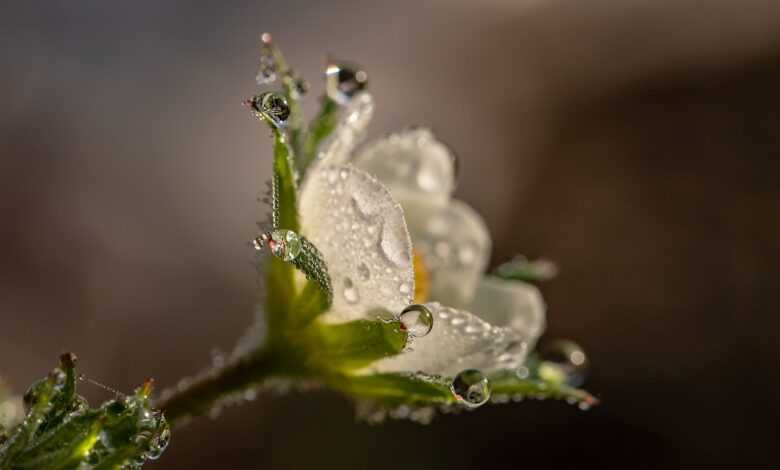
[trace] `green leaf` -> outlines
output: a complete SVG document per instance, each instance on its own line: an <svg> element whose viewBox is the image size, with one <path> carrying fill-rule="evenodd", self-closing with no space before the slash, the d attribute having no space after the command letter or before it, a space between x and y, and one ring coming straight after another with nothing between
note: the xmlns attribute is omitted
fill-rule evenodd
<svg viewBox="0 0 780 470"><path fill-rule="evenodd" d="M132 395L119 396L96 409L90 408L85 399L76 394L75 357L71 353L61 356L61 363L49 376L33 385L25 395L28 411L24 421L11 430L8 438L0 448L0 469L45 469L49 470L72 469L117 468L131 463L137 469L146 459L159 457L167 445L170 430L164 417L150 408L149 399L151 388L150 380ZM128 447L132 448L133 452L127 452Z"/></svg>
<svg viewBox="0 0 780 470"><path fill-rule="evenodd" d="M339 324L325 324L317 321L302 331L302 337L305 342L305 348L309 351L311 364L316 370L332 370L341 371L358 369L369 365L375 361L386 357L399 354L406 345L407 333L400 328L400 323L396 321L389 322L365 320L357 320Z"/></svg>
<svg viewBox="0 0 780 470"><path fill-rule="evenodd" d="M273 42L269 42L262 45L269 48L276 64L278 73L281 79L284 95L290 109L290 113L287 123L287 128L289 132L291 145L296 153L301 153L301 143L303 136L303 132L304 118L301 103L301 94L298 84L299 80L288 65L286 60L280 49Z"/></svg>
<svg viewBox="0 0 780 470"><path fill-rule="evenodd" d="M299 224L297 210L297 186L291 151L285 140L284 136L279 129L271 125L274 136L274 154L272 192L272 215L274 228L282 228L295 231L299 231ZM269 328L277 329L286 322L292 311L296 292L292 265L275 257L270 260L267 275L268 295L266 301L267 312L269 316Z"/></svg>
<svg viewBox="0 0 780 470"><path fill-rule="evenodd" d="M572 404L578 404L585 409L598 403L597 399L585 390L575 388L559 382L546 380L538 377L533 377L522 379L513 371L501 371L489 377L489 381L491 385L491 395L494 401L501 401L503 397L516 399L521 398L548 399L564 400Z"/></svg>
<svg viewBox="0 0 780 470"><path fill-rule="evenodd" d="M300 231L297 209L297 177L294 165L292 152L282 132L271 124L274 135L274 156L272 189L274 228L288 229L296 232Z"/></svg>
<svg viewBox="0 0 780 470"><path fill-rule="evenodd" d="M530 260L522 256L516 256L515 258L498 266L492 274L498 277L509 280L515 280L533 283L552 280L557 275L558 269L555 263L546 259Z"/></svg>

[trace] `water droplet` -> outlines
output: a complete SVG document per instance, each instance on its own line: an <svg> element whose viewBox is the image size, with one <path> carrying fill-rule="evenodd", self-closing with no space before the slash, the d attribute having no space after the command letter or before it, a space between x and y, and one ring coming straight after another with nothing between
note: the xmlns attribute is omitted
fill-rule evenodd
<svg viewBox="0 0 780 470"><path fill-rule="evenodd" d="M346 277L343 281L344 285L343 292L344 299L350 304L354 304L358 302L360 298L358 288L354 284L350 278Z"/></svg>
<svg viewBox="0 0 780 470"><path fill-rule="evenodd" d="M342 105L348 104L353 97L357 95L366 88L368 79L367 73L358 66L351 64L338 63L329 65L326 69L326 91L328 96L333 100Z"/></svg>
<svg viewBox="0 0 780 470"><path fill-rule="evenodd" d="M521 366L516 370L516 374L518 378L523 380L527 379L530 375L530 372L527 366Z"/></svg>
<svg viewBox="0 0 780 470"><path fill-rule="evenodd" d="M257 85L266 85L275 81L277 77L277 64L273 53L273 49L271 35L267 33L263 33L261 37L262 42L261 46L258 70L256 77Z"/></svg>
<svg viewBox="0 0 780 470"><path fill-rule="evenodd" d="M248 103L256 116L262 119L269 119L274 126L281 129L285 126L290 115L290 108L285 98L280 94L272 92L266 92L252 98Z"/></svg>
<svg viewBox="0 0 780 470"><path fill-rule="evenodd" d="M474 369L467 369L457 374L453 380L450 387L452 392L456 398L467 406L473 408L479 407L488 401L490 397L491 391L490 385L487 378L478 370Z"/></svg>
<svg viewBox="0 0 780 470"><path fill-rule="evenodd" d="M416 337L422 337L428 334L432 329L434 320L431 311L423 305L415 304L405 308L400 315L399 319L402 325L409 335Z"/></svg>
<svg viewBox="0 0 780 470"><path fill-rule="evenodd" d="M370 278L370 270L368 266L363 262L360 262L357 267L357 271L359 276L362 281L368 281Z"/></svg>
<svg viewBox="0 0 780 470"><path fill-rule="evenodd" d="M154 460L158 460L170 443L171 433L170 427L164 416L161 416L158 425L158 432L150 441L148 449L144 455L147 459Z"/></svg>
<svg viewBox="0 0 780 470"><path fill-rule="evenodd" d="M264 233L259 237L252 241L256 250L262 250L264 246L268 246L272 254L285 261L289 262L297 258L301 251L301 242L299 236L294 231L283 229L279 229Z"/></svg>
<svg viewBox="0 0 780 470"><path fill-rule="evenodd" d="M571 386L576 387L581 385L584 381L588 365L587 356L581 347L572 341L564 340L556 340L549 343L542 348L540 352L540 357L543 361L539 368L539 375L546 380L564 382Z"/></svg>

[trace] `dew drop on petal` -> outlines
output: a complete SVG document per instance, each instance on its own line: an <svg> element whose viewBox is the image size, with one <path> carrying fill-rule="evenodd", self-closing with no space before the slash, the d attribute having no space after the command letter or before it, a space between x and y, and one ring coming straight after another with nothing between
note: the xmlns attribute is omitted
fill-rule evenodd
<svg viewBox="0 0 780 470"><path fill-rule="evenodd" d="M345 277L342 284L344 284L342 293L345 300L350 304L355 304L360 300L360 296L359 291L357 287L349 277Z"/></svg>
<svg viewBox="0 0 780 470"><path fill-rule="evenodd" d="M348 104L353 97L358 94L366 88L368 79L367 73L361 68L353 64L335 63L329 65L326 69L326 94L333 100L342 105Z"/></svg>
<svg viewBox="0 0 780 470"><path fill-rule="evenodd" d="M365 262L360 262L357 267L357 272L361 281L368 281L370 278L370 269Z"/></svg>
<svg viewBox="0 0 780 470"><path fill-rule="evenodd" d="M540 351L540 359L543 361L539 369L539 375L548 380L557 381L563 381L569 385L575 387L580 386L584 382L588 364L587 356L581 347L572 341L566 340L555 340L544 346Z"/></svg>
<svg viewBox="0 0 780 470"><path fill-rule="evenodd" d="M405 330L413 337L422 337L427 335L432 329L434 320L431 311L423 305L413 304L404 309L400 315L399 319Z"/></svg>
<svg viewBox="0 0 780 470"><path fill-rule="evenodd" d="M456 398L470 408L475 408L481 406L489 400L491 392L489 381L479 370L473 369L468 369L458 373L452 382L450 387L452 392Z"/></svg>

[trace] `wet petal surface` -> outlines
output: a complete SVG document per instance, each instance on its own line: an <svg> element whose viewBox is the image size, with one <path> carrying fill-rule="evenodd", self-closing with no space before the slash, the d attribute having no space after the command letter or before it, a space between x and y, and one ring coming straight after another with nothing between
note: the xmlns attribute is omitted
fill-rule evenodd
<svg viewBox="0 0 780 470"><path fill-rule="evenodd" d="M309 175L301 192L300 211L304 235L317 246L324 258L332 281L334 296L332 309L324 317L329 321L346 321L364 318L375 319L378 313L385 311L398 315L412 300L414 281L410 239L401 207L391 196L388 190L374 177L349 165L321 165Z"/></svg>
<svg viewBox="0 0 780 470"><path fill-rule="evenodd" d="M415 203L407 203L404 207L408 224L416 250L421 254L430 276L430 300L439 301L462 309L469 305L489 260L491 244L488 231L481 217L469 206L459 200L452 200L446 207L442 208L419 201Z"/></svg>
<svg viewBox="0 0 780 470"><path fill-rule="evenodd" d="M378 177L390 190L395 198L404 205L419 200L424 200L437 205L445 205L455 187L455 158L448 147L436 139L428 129L413 129L391 135L373 142L358 150L353 162L358 167Z"/></svg>
<svg viewBox="0 0 780 470"><path fill-rule="evenodd" d="M467 311L446 307L437 302L432 302L424 305L433 313L433 328L426 336L413 339L408 345L408 350L397 356L381 360L372 369L379 372L422 372L452 377L461 371L467 369L478 369L485 373L501 369L509 369L519 367L524 360L528 350L527 338L512 327L493 325Z"/></svg>

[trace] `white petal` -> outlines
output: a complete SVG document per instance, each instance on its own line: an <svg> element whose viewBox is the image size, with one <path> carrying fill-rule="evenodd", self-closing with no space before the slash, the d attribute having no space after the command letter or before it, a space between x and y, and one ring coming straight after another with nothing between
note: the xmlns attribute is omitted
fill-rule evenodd
<svg viewBox="0 0 780 470"><path fill-rule="evenodd" d="M455 186L455 159L448 147L436 139L428 129L414 129L391 135L371 143L357 151L353 164L378 177L391 191L394 197L405 206L408 201L425 200L442 206L449 198Z"/></svg>
<svg viewBox="0 0 780 470"><path fill-rule="evenodd" d="M409 350L399 355L379 361L371 370L377 372L423 372L451 377L465 369L478 369L484 372L489 372L500 369L512 369L520 366L525 359L528 349L527 338L514 329L507 326L493 325L466 311L445 307L436 302L426 304L433 314L434 321L432 330L425 337L415 338L408 344Z"/></svg>
<svg viewBox="0 0 780 470"><path fill-rule="evenodd" d="M430 299L460 308L466 308L473 298L474 292L480 280L489 260L491 245L489 233L481 217L469 205L457 200L452 200L446 207L442 208L420 201L404 204L407 223L413 239L415 249L422 255L431 277Z"/></svg>
<svg viewBox="0 0 780 470"><path fill-rule="evenodd" d="M397 314L411 302L414 289L414 278L411 257L411 243L401 207L391 196L388 190L374 177L349 165L320 165L309 175L301 192L300 205L303 233L322 253L330 275L334 291L333 307L327 315L328 321L346 321L364 318L375 318L379 308Z"/></svg>
<svg viewBox="0 0 780 470"><path fill-rule="evenodd" d="M363 92L353 98L341 112L340 120L330 137L322 146L322 150L318 153L318 164L343 164L349 161L353 149L363 138L374 111L374 102L372 97L368 92Z"/></svg>
<svg viewBox="0 0 780 470"><path fill-rule="evenodd" d="M479 313L482 318L494 324L509 326L521 334L532 348L544 330L546 321L545 316L546 306L538 288L530 284L513 280L506 280L493 276L486 276L480 283L470 309Z"/></svg>

